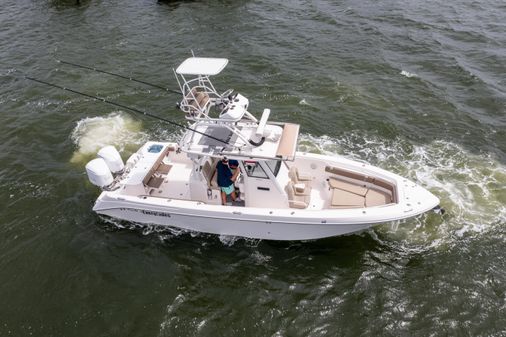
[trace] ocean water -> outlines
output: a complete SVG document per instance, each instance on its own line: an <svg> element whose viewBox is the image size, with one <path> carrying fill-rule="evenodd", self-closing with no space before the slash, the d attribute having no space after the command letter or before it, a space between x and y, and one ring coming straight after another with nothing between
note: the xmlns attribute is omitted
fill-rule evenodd
<svg viewBox="0 0 506 337"><path fill-rule="evenodd" d="M359 3L348 1L135 1L3 0L0 13L0 336L462 336L506 336L506 6L503 1L366 1ZM440 197L446 215L427 214L405 221L380 225L360 234L305 242L277 242L216 236L136 224L99 217L90 210L99 192L87 181L84 166L104 144L116 145L125 159L147 140L177 140L182 132L172 126L89 99L24 80L27 75L129 105L181 123L184 116L174 107L179 97L147 86L57 63L57 58L89 65L177 89L172 70L192 52L199 56L228 57L229 67L213 81L221 90L231 87L248 97L253 114L270 107L272 119L301 123L299 150L341 155L366 161L415 180Z"/></svg>

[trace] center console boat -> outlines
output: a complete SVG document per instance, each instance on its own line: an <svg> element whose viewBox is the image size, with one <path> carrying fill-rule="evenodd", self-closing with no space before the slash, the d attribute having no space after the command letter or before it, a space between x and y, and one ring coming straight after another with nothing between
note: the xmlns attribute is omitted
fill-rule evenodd
<svg viewBox="0 0 506 337"><path fill-rule="evenodd" d="M178 105L190 124L178 143L155 141L147 142L123 164L120 154L111 146L100 149L97 158L88 163L86 167L91 182L103 189L93 208L97 213L115 218L141 223L175 227L198 232L272 240L308 240L347 234L364 230L375 224L405 219L424 213L438 206L439 199L420 185L398 175L359 161L354 161L343 157L297 152L299 124L270 121L270 109L264 109L259 119L248 110L249 99L231 89L219 94L209 78L221 72L228 63L228 59L192 57L186 60L174 71L183 97ZM235 182L235 188L242 201L223 205L217 180L217 163L224 157L238 161L240 173Z"/></svg>

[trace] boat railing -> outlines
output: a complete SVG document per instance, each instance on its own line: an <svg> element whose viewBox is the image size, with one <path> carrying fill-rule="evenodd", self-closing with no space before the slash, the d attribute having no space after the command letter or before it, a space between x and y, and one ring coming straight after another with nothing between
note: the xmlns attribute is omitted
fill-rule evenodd
<svg viewBox="0 0 506 337"><path fill-rule="evenodd" d="M201 116L202 115L208 115L210 107L216 104L217 99L221 97L212 84L208 76L204 76L200 75L188 80L182 75L177 75L174 71L174 73L183 96L181 101L178 105L181 110L186 113L186 119L193 119Z"/></svg>
<svg viewBox="0 0 506 337"><path fill-rule="evenodd" d="M185 84L183 92L184 92L183 98L179 105L179 107L182 111L186 113L186 117L189 119L193 119L198 118L202 115L208 116L210 107L215 104L216 98L216 93L212 91L212 89L204 85L196 85L192 86Z"/></svg>

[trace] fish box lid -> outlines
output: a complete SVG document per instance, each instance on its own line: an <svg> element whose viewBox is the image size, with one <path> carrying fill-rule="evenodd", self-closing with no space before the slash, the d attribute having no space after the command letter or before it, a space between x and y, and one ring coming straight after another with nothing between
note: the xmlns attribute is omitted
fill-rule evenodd
<svg viewBox="0 0 506 337"><path fill-rule="evenodd" d="M222 58L210 58L192 57L187 59L178 66L176 73L183 75L201 75L210 76L219 74L225 67L228 63L228 59Z"/></svg>

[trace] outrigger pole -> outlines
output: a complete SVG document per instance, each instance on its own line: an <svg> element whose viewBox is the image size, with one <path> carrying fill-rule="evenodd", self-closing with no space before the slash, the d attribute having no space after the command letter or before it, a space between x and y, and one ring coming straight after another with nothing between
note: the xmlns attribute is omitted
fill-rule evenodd
<svg viewBox="0 0 506 337"><path fill-rule="evenodd" d="M176 90L174 90L155 84L140 80L127 76L110 72L93 67L79 64L63 60L58 59L54 59L59 63L60 63L80 68L90 70L97 72L106 74L117 77L136 82L143 84L163 90L169 92L179 94L181 94L181 92Z"/></svg>
<svg viewBox="0 0 506 337"><path fill-rule="evenodd" d="M158 116L147 112L115 102L96 96L88 94L72 89L61 86L28 76L25 76L25 79L56 88L96 100L115 106L138 113L152 118L160 120L173 125L196 133L207 137L220 142L224 144L229 145L227 141L220 139L179 123Z"/></svg>

